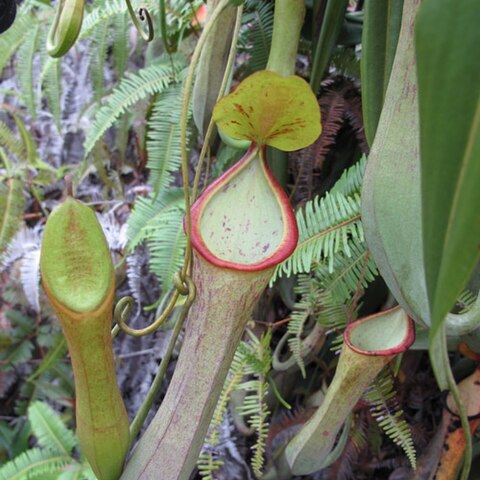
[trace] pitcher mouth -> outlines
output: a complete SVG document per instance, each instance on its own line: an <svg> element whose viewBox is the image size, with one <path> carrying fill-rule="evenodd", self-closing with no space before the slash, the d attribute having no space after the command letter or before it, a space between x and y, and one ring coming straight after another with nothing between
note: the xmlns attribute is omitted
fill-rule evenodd
<svg viewBox="0 0 480 480"><path fill-rule="evenodd" d="M295 217L286 194L271 173L266 162L265 147L252 144L245 156L210 185L192 206L191 212L192 222L192 245L207 261L216 266L239 271L261 271L275 266L292 254L298 242L298 230ZM268 201L268 206L263 203Z"/></svg>
<svg viewBox="0 0 480 480"><path fill-rule="evenodd" d="M360 319L350 324L346 329L344 335L344 339L347 346L352 350L362 355L375 356L389 356L401 353L408 349L413 343L415 339L415 329L413 319L406 314L399 306ZM394 341L396 336L400 336L399 341ZM363 328L364 332L359 331Z"/></svg>

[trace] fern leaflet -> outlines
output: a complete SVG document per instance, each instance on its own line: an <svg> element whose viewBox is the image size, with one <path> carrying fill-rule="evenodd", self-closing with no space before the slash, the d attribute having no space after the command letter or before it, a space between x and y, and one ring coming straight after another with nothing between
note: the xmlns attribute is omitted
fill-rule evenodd
<svg viewBox="0 0 480 480"><path fill-rule="evenodd" d="M134 209L128 221L127 235L129 239L129 250L134 249L141 241L145 241L152 255L150 262L151 269L158 278L164 290L168 290L172 285L174 273L182 266L186 239L183 229L184 204L183 193L181 189L174 189L160 194L156 199L152 196L137 199Z"/></svg>
<svg viewBox="0 0 480 480"><path fill-rule="evenodd" d="M15 134L4 122L0 120L0 145L9 153L16 156L19 159L23 159L25 154L23 146L21 140L20 142Z"/></svg>
<svg viewBox="0 0 480 480"><path fill-rule="evenodd" d="M293 254L276 268L272 282L278 277L301 273L306 273L310 271L314 262L328 261L329 271L333 271L333 263L335 254L341 252L347 256L351 256L351 242L363 241L363 231L360 220L360 198L358 194L348 197L339 193L327 194L322 198L316 197L307 203L303 209L297 212L296 218L299 229L299 242Z"/></svg>
<svg viewBox="0 0 480 480"><path fill-rule="evenodd" d="M351 196L355 194L360 194L367 162L367 158L364 154L359 161L345 171L330 190L330 194L340 193L346 196Z"/></svg>
<svg viewBox="0 0 480 480"><path fill-rule="evenodd" d="M32 427L32 430L38 440L39 445L55 454L63 455L67 456L71 455L73 448L77 446L77 440L72 431L67 428L52 408L45 403L37 401L30 405L28 409L28 417Z"/></svg>
<svg viewBox="0 0 480 480"><path fill-rule="evenodd" d="M108 98L106 104L101 107L97 112L92 126L87 133L85 141L85 157L91 152L96 143L115 122L122 115L131 107L136 103L155 93L159 93L165 90L172 81L176 73L183 67L184 63L183 57L177 56L173 59L175 70L172 70L171 64L166 62L155 64L141 70L136 74L130 74L123 79Z"/></svg>
<svg viewBox="0 0 480 480"><path fill-rule="evenodd" d="M36 23L26 36L18 51L18 56L17 73L22 93L22 97L28 110L34 119L36 116L36 103L33 78L33 71L34 57L37 47L40 31L40 24Z"/></svg>
<svg viewBox="0 0 480 480"><path fill-rule="evenodd" d="M181 117L182 89L180 84L174 84L167 89L164 93L160 95L154 105L152 114L148 123L147 144L148 158L148 162L147 166L150 170L150 183L153 187L156 194L167 189L173 180L172 173L179 170L181 158L180 123ZM188 146L191 134L191 128L187 128L187 144Z"/></svg>
<svg viewBox="0 0 480 480"><path fill-rule="evenodd" d="M23 186L21 181L17 179L11 178L0 184L0 259L10 240L16 232L20 224L24 209L24 205Z"/></svg>
<svg viewBox="0 0 480 480"><path fill-rule="evenodd" d="M263 0L259 2L250 1L246 2L246 12L243 18L243 24L246 26L241 30L239 40L239 50L251 55L248 65L248 69L252 72L264 69L267 64L270 48L273 30L273 7L271 3Z"/></svg>
<svg viewBox="0 0 480 480"><path fill-rule="evenodd" d="M25 35L25 32L30 32L35 28L34 26L39 20L33 15L29 8L24 5L20 7L20 8L17 14L16 19L10 29L0 35L0 75L8 61L23 42L29 37Z"/></svg>
<svg viewBox="0 0 480 480"><path fill-rule="evenodd" d="M69 456L54 454L46 450L42 450L38 448L34 448L24 452L0 468L0 480L42 480L57 479L63 467L74 461Z"/></svg>
<svg viewBox="0 0 480 480"><path fill-rule="evenodd" d="M408 458L414 470L416 467L416 453L412 438L412 434L409 426L403 417L403 412L399 407L397 400L393 382L393 377L387 365L377 377L364 396L365 400L371 405L371 410L372 416L376 419L378 424L385 433L392 441L403 449Z"/></svg>
<svg viewBox="0 0 480 480"><path fill-rule="evenodd" d="M255 443L252 447L253 455L251 462L252 468L257 478L261 478L263 469L266 440L268 433L268 424L267 419L270 414L266 401L266 396L268 389L268 385L267 376L271 368L272 363L272 359L270 347L272 332L270 328L260 339L247 329L247 332L250 338L250 343L242 342L239 347L240 355L243 355L247 363L246 364L245 374L253 378L238 385L237 389L244 390L247 394L242 405L238 409L240 414L248 417L248 423L255 431L257 437Z"/></svg>

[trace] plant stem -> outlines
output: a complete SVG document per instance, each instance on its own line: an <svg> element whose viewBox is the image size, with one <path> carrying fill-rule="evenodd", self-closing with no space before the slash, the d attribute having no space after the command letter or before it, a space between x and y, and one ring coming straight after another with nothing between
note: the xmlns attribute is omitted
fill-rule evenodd
<svg viewBox="0 0 480 480"><path fill-rule="evenodd" d="M349 0L328 0L324 15L319 37L315 47L310 84L314 93L318 93L323 75L327 66L341 29L345 12Z"/></svg>
<svg viewBox="0 0 480 480"><path fill-rule="evenodd" d="M295 71L296 59L301 29L303 25L305 13L305 6L303 0L275 0L274 24L271 47L267 66L267 70L271 70L284 76L294 75ZM288 153L269 147L268 152L269 164L276 179L285 190L288 182Z"/></svg>
<svg viewBox="0 0 480 480"><path fill-rule="evenodd" d="M303 24L305 13L305 6L303 0L275 0L274 24L271 48L267 65L267 70L272 70L284 76L289 76L295 73L296 58L301 30Z"/></svg>
<svg viewBox="0 0 480 480"><path fill-rule="evenodd" d="M149 412L158 394L172 354L183 325L186 315L185 309L183 309L176 322L175 327L168 344L167 350L162 359L156 375L143 402L130 426L130 441L132 445L142 427Z"/></svg>

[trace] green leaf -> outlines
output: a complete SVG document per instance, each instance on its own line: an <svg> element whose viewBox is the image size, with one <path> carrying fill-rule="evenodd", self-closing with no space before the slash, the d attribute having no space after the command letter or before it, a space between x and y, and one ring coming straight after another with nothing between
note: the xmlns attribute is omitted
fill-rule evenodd
<svg viewBox="0 0 480 480"><path fill-rule="evenodd" d="M319 37L315 47L310 84L314 92L319 92L321 81L328 64L342 27L345 15L345 11L348 4L348 0L327 0L324 15Z"/></svg>
<svg viewBox="0 0 480 480"><path fill-rule="evenodd" d="M320 114L319 107L315 96L306 82L298 76L285 77L270 71L265 70L254 74L245 79L235 91L220 100L214 108L213 117L219 128L229 135L236 139L244 139L272 146L281 150L290 151L306 147L315 141L321 133Z"/></svg>
<svg viewBox="0 0 480 480"><path fill-rule="evenodd" d="M437 331L468 281L479 258L480 252L480 82L480 63L473 60L480 44L480 30L478 26L478 0L427 0L422 4L417 17L415 35L417 63L420 127L420 140L422 191L424 260L427 290L432 320L432 338Z"/></svg>
<svg viewBox="0 0 480 480"><path fill-rule="evenodd" d="M31 424L33 433L35 434L41 447L45 448L53 453L67 456L71 455L73 449L78 443L76 438L72 431L67 428L58 415L48 404L36 400L28 409L28 417Z"/></svg>
<svg viewBox="0 0 480 480"><path fill-rule="evenodd" d="M372 145L380 116L396 50L401 24L403 4L403 0L385 0L381 1L367 0L365 4L362 43L361 73L362 87L362 106L365 132L369 145Z"/></svg>

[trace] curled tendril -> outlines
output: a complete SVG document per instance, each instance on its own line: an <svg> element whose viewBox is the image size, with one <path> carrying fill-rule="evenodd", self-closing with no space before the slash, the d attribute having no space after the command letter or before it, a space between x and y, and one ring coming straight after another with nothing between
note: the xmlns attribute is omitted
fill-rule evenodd
<svg viewBox="0 0 480 480"><path fill-rule="evenodd" d="M188 275L182 280L180 273L178 271L174 276L174 282L175 288L169 301L165 309L159 317L150 325L141 329L135 329L128 326L126 322L129 317L133 307L134 301L132 297L128 296L120 299L115 308L114 313L114 318L120 330L132 336L137 337L148 335L160 327L169 316L176 304L179 295L188 296L183 307L182 316L185 316L194 300L196 293L196 288L194 283Z"/></svg>
<svg viewBox="0 0 480 480"><path fill-rule="evenodd" d="M152 41L154 36L154 32L153 23L150 15L147 9L143 7L138 9L138 19L130 1L131 0L126 0L127 7L131 18L137 30L145 41L148 42ZM144 23L146 22L147 30L146 28L146 32L141 25L140 21Z"/></svg>
<svg viewBox="0 0 480 480"><path fill-rule="evenodd" d="M322 346L325 339L324 334L324 330L322 326L316 323L311 332L302 340L301 357L304 358L309 354ZM285 371L297 363L296 358L292 355L285 360L281 360L281 354L288 340L293 335L287 331L278 343L272 356L272 368L277 371Z"/></svg>

